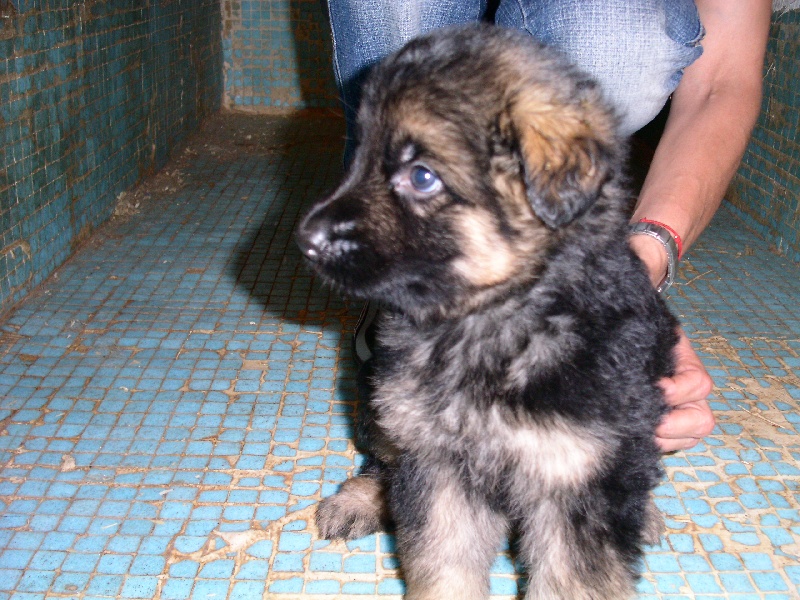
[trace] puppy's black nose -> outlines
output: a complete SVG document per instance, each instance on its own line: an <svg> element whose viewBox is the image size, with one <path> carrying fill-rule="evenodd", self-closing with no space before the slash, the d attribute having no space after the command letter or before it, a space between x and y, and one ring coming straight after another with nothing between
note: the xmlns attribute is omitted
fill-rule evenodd
<svg viewBox="0 0 800 600"><path fill-rule="evenodd" d="M296 232L296 241L302 253L310 260L317 260L325 253L330 246L330 237L332 230L332 224L330 220L321 215L316 215L312 213L307 216L301 223Z"/></svg>
<svg viewBox="0 0 800 600"><path fill-rule="evenodd" d="M359 246L358 235L359 224L363 211L360 202L348 196L331 198L317 204L302 221L297 230L296 237L298 245L305 256L310 260L323 260L336 259L349 252L353 251Z"/></svg>

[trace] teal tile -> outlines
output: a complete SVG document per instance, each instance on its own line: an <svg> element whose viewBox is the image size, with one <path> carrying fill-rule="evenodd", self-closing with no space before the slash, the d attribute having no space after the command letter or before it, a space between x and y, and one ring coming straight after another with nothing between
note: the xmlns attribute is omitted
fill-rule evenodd
<svg viewBox="0 0 800 600"><path fill-rule="evenodd" d="M202 137L180 169L185 186L154 207L113 223L63 267L42 293L24 301L1 322L0 383L0 414L6 433L0 440L4 468L0 470L0 580L8 597L163 598L167 599L356 596L402 595L404 588L393 536L380 534L341 544L315 538L313 507L365 461L353 448L355 368L349 358L349 336L359 308L314 281L293 250L292 228L304 205L334 183L339 169L340 122L320 117L232 121L228 114L218 122L238 141L238 127L270 147L257 156L246 143L230 155L211 156ZM790 380L800 353L795 299L800 296L800 267L769 251L768 244L742 226L734 209L725 206L682 264L680 279L668 298L711 370L717 386L712 395L718 428L694 450L665 457L666 478L654 495L668 525L660 544L648 548L642 561L645 580L638 587L642 598L791 598L800 583L800 571L785 562L797 536L800 391ZM123 172L128 158L90 135L101 113L124 135L147 145L123 117L100 109L113 101L97 88L93 106L83 109L86 148L106 173ZM63 187L65 210L78 195L91 204L122 191L86 172ZM514 596L523 588L505 546L491 570L492 596ZM171 5L164 28L135 38L159 40L153 53L169 58L169 21L190 8ZM59 124L61 137L75 134L77 120L60 107L46 121ZM163 104L182 111L161 86ZM33 198L37 183L31 177L24 192ZM114 81L92 72L100 87ZM41 209L56 215L52 202Z"/></svg>

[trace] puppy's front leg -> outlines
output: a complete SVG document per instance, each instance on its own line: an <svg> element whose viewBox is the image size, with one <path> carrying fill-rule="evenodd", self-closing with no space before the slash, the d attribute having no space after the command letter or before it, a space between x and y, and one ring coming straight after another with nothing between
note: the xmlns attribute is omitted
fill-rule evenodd
<svg viewBox="0 0 800 600"><path fill-rule="evenodd" d="M583 501L583 512L563 498L554 497L538 500L523 511L527 515L521 524L520 557L529 569L529 585L524 600L627 600L634 596L635 580L632 569L611 539L602 511L592 514L593 504L591 497Z"/></svg>
<svg viewBox="0 0 800 600"><path fill-rule="evenodd" d="M394 474L390 496L392 511L397 527L398 552L407 588L406 600L483 600L489 596L489 572L498 547L506 530L506 520L475 498L470 498L451 469L441 465L422 465L404 456Z"/></svg>

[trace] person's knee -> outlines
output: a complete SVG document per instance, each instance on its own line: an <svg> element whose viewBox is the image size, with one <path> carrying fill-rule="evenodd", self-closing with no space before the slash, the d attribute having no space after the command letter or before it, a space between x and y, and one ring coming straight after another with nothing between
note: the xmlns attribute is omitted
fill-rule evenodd
<svg viewBox="0 0 800 600"><path fill-rule="evenodd" d="M699 44L703 31L693 0L536 0L503 0L497 18L501 25L523 27L543 42L559 48L577 64L600 82L605 94L620 116L623 131L628 134L642 127L656 116L679 83L683 69L694 61L702 51Z"/></svg>

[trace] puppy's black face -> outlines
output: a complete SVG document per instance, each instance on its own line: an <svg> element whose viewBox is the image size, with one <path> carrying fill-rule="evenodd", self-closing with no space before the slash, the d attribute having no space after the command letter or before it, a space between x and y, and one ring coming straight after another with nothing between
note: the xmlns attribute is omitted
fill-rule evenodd
<svg viewBox="0 0 800 600"><path fill-rule="evenodd" d="M616 145L613 124L593 84L526 36L490 27L471 27L440 31L414 41L377 68L364 91L358 119L360 143L346 178L335 192L312 207L298 229L298 243L315 270L347 294L382 301L415 316L463 312L513 286L532 281L561 232L592 204L612 174L610 154Z"/></svg>

